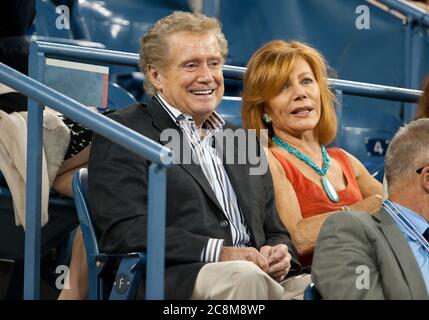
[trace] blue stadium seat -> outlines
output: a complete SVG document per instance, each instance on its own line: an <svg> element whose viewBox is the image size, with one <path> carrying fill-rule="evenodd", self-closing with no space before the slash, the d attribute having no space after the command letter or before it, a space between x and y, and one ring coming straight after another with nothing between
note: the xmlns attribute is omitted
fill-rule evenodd
<svg viewBox="0 0 429 320"><path fill-rule="evenodd" d="M89 0L74 1L72 12L72 16L80 30L85 40L100 42L106 45L107 49L118 50L124 50L130 52L137 52L139 48L140 39L157 20L171 13L176 10L189 11L190 9L186 0L154 1L156 0L130 0L126 1L120 0L93 1Z"/></svg>
<svg viewBox="0 0 429 320"><path fill-rule="evenodd" d="M378 112L374 111L371 115L357 110L349 109L345 108L342 115L341 124L341 128L337 136L336 145L342 148L356 157L361 161L372 175L378 180L382 182L384 174L384 158L389 141L397 131L403 124L402 120L391 114L383 112Z"/></svg>
<svg viewBox="0 0 429 320"><path fill-rule="evenodd" d="M112 290L108 299L115 300L126 300L134 298L145 266L146 259L144 253L114 254L105 254L99 252L97 240L88 202L88 176L86 167L76 172L73 178L73 192L86 251L88 264L89 288L89 298L92 300L101 300L106 298L106 290L108 285L103 277L103 272L109 261L114 259L121 260L119 267L117 271Z"/></svg>
<svg viewBox="0 0 429 320"><path fill-rule="evenodd" d="M305 288L304 293L304 300L321 300L322 298L319 292L315 286L314 283L311 283Z"/></svg>
<svg viewBox="0 0 429 320"><path fill-rule="evenodd" d="M61 28L56 28L56 21L59 16L56 12L56 8L54 4L49 0L36 0L36 12L35 23L36 31L39 36L52 37L69 39L73 39L73 35L71 29Z"/></svg>
<svg viewBox="0 0 429 320"><path fill-rule="evenodd" d="M109 82L108 93L108 98L107 105L108 109L114 110L126 107L137 102L133 95L117 84L112 82Z"/></svg>
<svg viewBox="0 0 429 320"><path fill-rule="evenodd" d="M242 126L241 111L241 98L237 97L232 97L224 96L216 111L218 113L223 117L223 119L235 125L240 127Z"/></svg>
<svg viewBox="0 0 429 320"><path fill-rule="evenodd" d="M59 43L69 45L81 46L95 48L104 49L105 45L95 42L75 38L73 32L73 25L70 29L64 28L58 28L56 24L57 19L61 16L56 11L56 6L49 0L36 0L36 14L33 25L36 36L30 37L34 40ZM62 19L58 20L62 22Z"/></svg>
<svg viewBox="0 0 429 320"><path fill-rule="evenodd" d="M134 72L121 74L116 76L116 82L123 88L124 88L135 97L138 101L143 102L148 98L147 97L144 93L143 87L144 83L144 77L143 73L136 71L132 71Z"/></svg>
<svg viewBox="0 0 429 320"><path fill-rule="evenodd" d="M131 52L138 52L141 38L157 20L168 15L177 10L186 11L191 11L187 0L170 0L166 1L150 0L110 0L102 1L80 0L73 3L71 16L73 27L85 40L98 42L104 44L107 49ZM110 71L110 78L117 82L116 77L123 75L128 75L137 70L136 68L125 67L121 66L111 66ZM140 100L142 93L142 87L139 87L138 92L135 96ZM121 83L127 91L134 92L131 88L136 85L125 86Z"/></svg>

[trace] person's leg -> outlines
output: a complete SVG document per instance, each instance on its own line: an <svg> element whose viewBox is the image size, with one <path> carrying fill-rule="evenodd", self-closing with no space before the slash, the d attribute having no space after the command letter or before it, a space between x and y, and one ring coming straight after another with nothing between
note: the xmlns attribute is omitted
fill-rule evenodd
<svg viewBox="0 0 429 320"><path fill-rule="evenodd" d="M87 163L89 158L89 155L91 147L89 144L88 146L72 157L64 161L63 162L57 174L57 175L61 175L63 173L71 170L75 168L80 167Z"/></svg>
<svg viewBox="0 0 429 320"><path fill-rule="evenodd" d="M285 289L283 299L287 300L291 299L292 300L303 300L303 296L305 288L311 283L311 274L307 274L306 273L288 278L280 283L283 287Z"/></svg>
<svg viewBox="0 0 429 320"><path fill-rule="evenodd" d="M62 290L58 298L60 300L84 300L88 299L88 268L87 263L86 252L80 227L78 227L73 244L71 262L70 261L69 272L67 277L66 284L68 281L69 287Z"/></svg>
<svg viewBox="0 0 429 320"><path fill-rule="evenodd" d="M71 261L70 262L68 278L69 288L63 288L58 298L59 300L81 300L88 299L88 269L86 256L86 252L81 231L79 226L76 232L75 238L73 244ZM54 190L61 194L69 197L73 197L72 186L72 179L75 172L80 168L86 167L89 157L90 145L73 157L64 161L54 181L53 186Z"/></svg>
<svg viewBox="0 0 429 320"><path fill-rule="evenodd" d="M73 177L75 173L78 169L87 167L87 164L82 165L82 166L74 168L71 170L64 172L60 175L57 175L54 181L52 188L57 192L62 195L72 198L73 197L72 182Z"/></svg>
<svg viewBox="0 0 429 320"><path fill-rule="evenodd" d="M74 174L79 168L86 167L89 158L90 146L88 146L80 152L71 158L64 161L60 168L54 181L52 186L55 191L61 194L69 197L73 197L72 190L72 179Z"/></svg>
<svg viewBox="0 0 429 320"><path fill-rule="evenodd" d="M208 263L201 269L197 277L191 298L194 300L255 300L282 299L284 292L283 287L252 262L244 261L230 261L226 262Z"/></svg>

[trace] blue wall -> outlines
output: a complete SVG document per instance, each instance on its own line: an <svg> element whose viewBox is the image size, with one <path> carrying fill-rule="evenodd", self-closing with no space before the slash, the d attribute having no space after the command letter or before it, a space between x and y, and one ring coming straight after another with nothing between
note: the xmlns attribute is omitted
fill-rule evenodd
<svg viewBox="0 0 429 320"><path fill-rule="evenodd" d="M218 15L223 24L230 48L229 64L245 66L254 51L265 43L273 39L296 40L303 41L320 50L334 71L338 78L400 87L419 88L422 80L429 70L428 43L427 29L417 26L409 29L414 38L414 51L410 56L413 60L407 59L407 52L413 48L411 41L407 42L407 25L405 21L365 1L353 0L263 0L238 0L232 1L220 0ZM353 146L351 151L366 163L375 159L380 163L384 156L369 155L365 142L369 139L385 139L391 136L404 121L408 121L414 114L415 106L401 103L357 97L344 96L342 103L342 120L337 142L342 146ZM359 15L355 12L357 7L363 4L368 6L370 15L370 30L360 30L356 28L355 22Z"/></svg>

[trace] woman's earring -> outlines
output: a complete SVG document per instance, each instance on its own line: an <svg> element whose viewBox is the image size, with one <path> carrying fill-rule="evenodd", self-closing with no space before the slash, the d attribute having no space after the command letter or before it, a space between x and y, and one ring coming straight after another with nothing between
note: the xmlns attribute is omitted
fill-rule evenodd
<svg viewBox="0 0 429 320"><path fill-rule="evenodd" d="M270 124L272 121L270 117L267 113L264 112L262 115L262 117L263 121L267 124Z"/></svg>

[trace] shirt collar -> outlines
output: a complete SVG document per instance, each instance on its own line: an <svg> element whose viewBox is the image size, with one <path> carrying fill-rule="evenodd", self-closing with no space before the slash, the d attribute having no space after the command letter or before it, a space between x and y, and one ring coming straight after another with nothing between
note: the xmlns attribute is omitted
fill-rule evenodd
<svg viewBox="0 0 429 320"><path fill-rule="evenodd" d="M392 201L392 203L398 207L402 213L402 214L406 216L415 227L420 234L423 234L428 227L429 227L429 223L420 215L406 207L403 206L397 203ZM415 240L417 240L414 235L413 235L401 224L397 222L398 223L401 230L411 238Z"/></svg>
<svg viewBox="0 0 429 320"><path fill-rule="evenodd" d="M194 121L190 115L182 113L181 111L169 104L161 94L157 92L156 96L155 96L162 106L170 116L175 123L180 126L180 121L184 120L189 121ZM207 120L203 123L202 127L208 130L217 132L223 129L225 122L221 116L216 112L214 110Z"/></svg>
<svg viewBox="0 0 429 320"><path fill-rule="evenodd" d="M158 93L157 93L155 97L161 105L169 115L176 124L179 124L178 121L182 115L182 112L172 106Z"/></svg>

